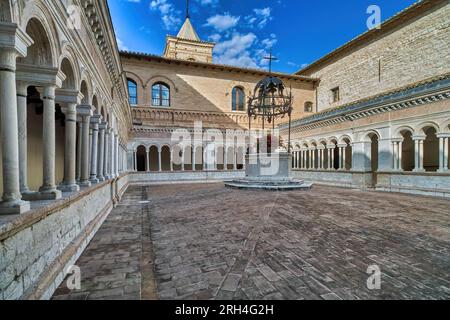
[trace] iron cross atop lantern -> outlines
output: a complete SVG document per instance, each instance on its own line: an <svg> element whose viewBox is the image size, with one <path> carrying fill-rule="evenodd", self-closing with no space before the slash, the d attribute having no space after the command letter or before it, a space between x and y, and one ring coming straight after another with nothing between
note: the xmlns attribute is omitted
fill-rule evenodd
<svg viewBox="0 0 450 320"><path fill-rule="evenodd" d="M275 122L277 118L284 118L287 116L289 119L289 126L287 150L290 155L291 149L291 124L293 107L292 106L293 100L291 88L287 94L286 89L282 80L270 74L269 76L259 81L254 90L253 96L248 99L249 130L251 130L252 119L262 118L262 127L264 131L266 122L270 125L271 123L273 131L275 128ZM270 62L275 59L270 54ZM270 64L270 72L271 74L271 62Z"/></svg>

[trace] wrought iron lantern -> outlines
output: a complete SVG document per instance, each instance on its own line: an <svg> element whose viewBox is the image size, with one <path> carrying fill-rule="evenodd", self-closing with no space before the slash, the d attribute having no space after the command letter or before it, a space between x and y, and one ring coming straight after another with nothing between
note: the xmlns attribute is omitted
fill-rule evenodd
<svg viewBox="0 0 450 320"><path fill-rule="evenodd" d="M291 123L293 107L292 106L293 100L291 88L287 94L286 89L282 80L277 77L271 75L260 81L259 81L254 90L253 97L249 98L248 103L249 130L251 130L252 119L262 118L262 127L264 131L267 122L274 130L276 119L288 117L289 119L289 127L287 151L290 153L291 145Z"/></svg>

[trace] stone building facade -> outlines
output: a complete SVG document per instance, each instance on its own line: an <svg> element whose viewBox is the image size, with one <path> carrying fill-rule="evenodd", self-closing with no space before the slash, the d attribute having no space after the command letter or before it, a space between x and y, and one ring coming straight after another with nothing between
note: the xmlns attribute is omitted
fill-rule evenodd
<svg viewBox="0 0 450 320"><path fill-rule="evenodd" d="M249 129L249 120L246 110L247 99L254 94L253 90L258 82L269 75L268 72L216 64L212 63L212 51L204 53L204 44L197 35L188 17L177 37L168 37L164 57L140 53L126 52L121 53L122 62L131 93L130 100L134 124L132 129L133 137L128 146L128 166L139 172L154 173L146 176L148 180L161 178L171 180L170 175L160 173L176 173L186 175L189 171L191 177L203 179L205 171L231 171L224 175L229 178L239 175L244 166L245 147L234 144L209 144L202 134L194 136L196 122L201 122L202 130L216 130L222 132L224 141L228 130L238 130L243 131ZM315 108L315 89L318 82L316 78L305 76L273 73L282 79L294 97L294 118L300 118L312 113ZM181 129L187 130L193 134L192 142L181 151L177 140L173 139L174 133ZM182 48L174 45L172 39L178 39L187 45ZM252 124L254 129L263 127L263 123L254 120ZM266 128L273 127L273 124L265 124ZM164 94L166 99L160 99ZM275 124L280 124L284 119Z"/></svg>
<svg viewBox="0 0 450 320"><path fill-rule="evenodd" d="M376 190L408 192L450 197L449 153L450 123L450 52L449 48L450 28L450 5L448 1L421 1L406 9L381 25L380 29L370 30L297 73L297 74L321 79L317 89L317 114L294 121L293 129L294 165L296 176L321 183L378 189Z"/></svg>

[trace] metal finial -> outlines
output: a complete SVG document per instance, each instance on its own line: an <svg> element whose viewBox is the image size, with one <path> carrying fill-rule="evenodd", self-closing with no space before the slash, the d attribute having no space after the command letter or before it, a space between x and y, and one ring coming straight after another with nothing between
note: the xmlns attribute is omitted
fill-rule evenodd
<svg viewBox="0 0 450 320"><path fill-rule="evenodd" d="M187 2L186 9L186 19L190 19L189 4L189 0L185 1Z"/></svg>
<svg viewBox="0 0 450 320"><path fill-rule="evenodd" d="M277 61L278 59L272 55L272 49L270 49L270 55L268 57L264 57L265 60L269 60L269 73L272 73L272 61Z"/></svg>

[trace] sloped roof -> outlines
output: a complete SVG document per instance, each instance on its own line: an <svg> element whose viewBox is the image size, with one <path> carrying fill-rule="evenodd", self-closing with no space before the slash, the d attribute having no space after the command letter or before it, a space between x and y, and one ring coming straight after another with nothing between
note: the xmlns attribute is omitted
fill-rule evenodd
<svg viewBox="0 0 450 320"><path fill-rule="evenodd" d="M189 40L197 41L201 41L192 24L189 18L187 18L185 22L179 32L177 36L179 38Z"/></svg>

